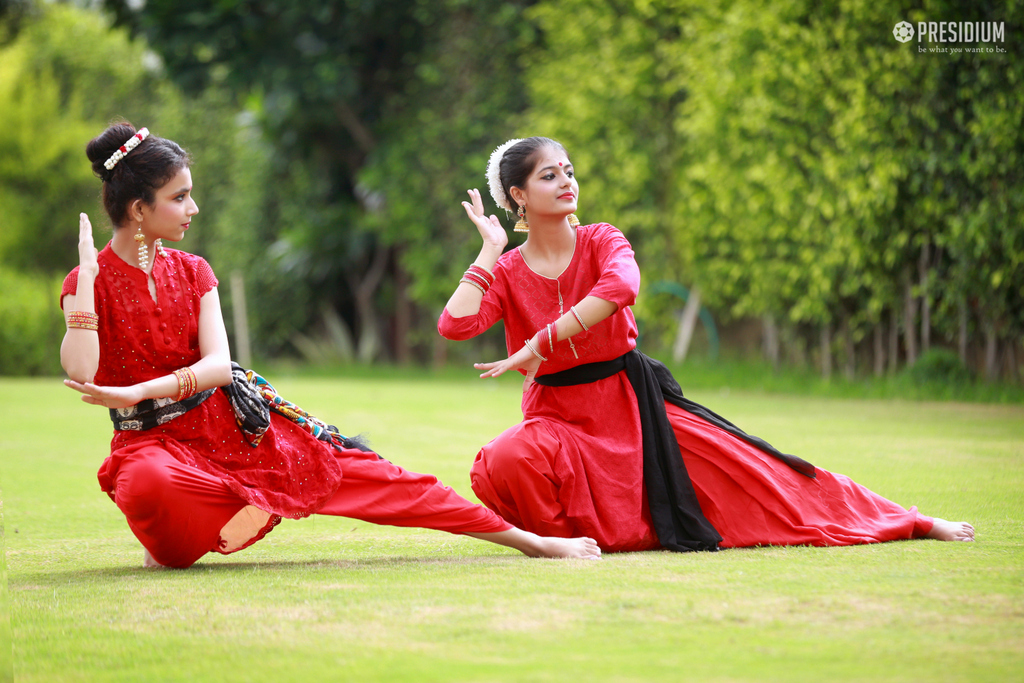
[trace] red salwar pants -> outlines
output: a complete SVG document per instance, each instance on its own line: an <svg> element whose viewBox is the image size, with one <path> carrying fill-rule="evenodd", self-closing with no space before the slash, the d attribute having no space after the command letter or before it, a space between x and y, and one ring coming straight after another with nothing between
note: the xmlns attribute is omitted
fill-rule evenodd
<svg viewBox="0 0 1024 683"><path fill-rule="evenodd" d="M247 504L219 478L179 461L155 444L136 449L120 462L111 496L124 514L132 531L156 562L168 567L187 568L210 551L223 552L220 531ZM421 527L454 533L494 533L511 529L511 525L483 506L469 502L431 475L410 472L378 457L375 453L347 449L335 452L341 461L343 476L339 489L316 514L348 517L382 525ZM272 514L269 521L241 549L259 540L281 519Z"/></svg>

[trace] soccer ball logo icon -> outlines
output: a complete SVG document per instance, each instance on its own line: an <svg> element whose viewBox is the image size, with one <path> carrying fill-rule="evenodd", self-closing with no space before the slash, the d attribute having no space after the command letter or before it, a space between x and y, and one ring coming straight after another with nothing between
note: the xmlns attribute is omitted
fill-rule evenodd
<svg viewBox="0 0 1024 683"><path fill-rule="evenodd" d="M914 35L913 25L905 21L901 21L894 26L893 33L895 38L902 43L905 43L912 39Z"/></svg>

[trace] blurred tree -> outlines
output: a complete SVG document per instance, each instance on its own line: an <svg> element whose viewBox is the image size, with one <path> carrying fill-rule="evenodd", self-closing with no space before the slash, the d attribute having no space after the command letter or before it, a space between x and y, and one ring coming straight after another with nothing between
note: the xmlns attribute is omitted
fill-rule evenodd
<svg viewBox="0 0 1024 683"><path fill-rule="evenodd" d="M480 249L480 238L461 205L468 188L477 187L488 197L484 172L491 150L513 135L512 123L528 104L519 79L518 55L537 38L530 25L522 21L520 4L505 2L468 3L458 0L434 4L439 17L431 38L425 45L416 71L402 92L390 97L384 112L379 145L359 177L359 189L373 204L365 224L395 247L401 270L408 273L411 298L420 305L418 311L396 312L396 338L406 329L424 350L432 348L435 362L441 362L448 346L436 332L436 319L465 269ZM503 338L492 334L483 340L488 354L498 354L503 347Z"/></svg>
<svg viewBox="0 0 1024 683"><path fill-rule="evenodd" d="M271 140L275 154L263 216L276 226L272 261L292 279L297 289L308 289L325 308L324 324L338 330L338 314L356 331L351 345L360 359L369 360L380 353L385 324L377 317L385 296L395 312L391 338L397 359L407 358L406 342L410 316L405 283L410 263L417 300L436 304L436 292L423 299L430 287L422 277L448 263L446 254L424 245L423 236L441 224L427 215L395 224L396 217L409 215L405 196L421 202L421 210L453 198L450 185L438 186L437 168L461 168L463 151L451 141L480 141L489 131L468 117L465 107L477 107L483 118L495 109L482 94L505 93L486 82L494 72L481 73L475 64L497 65L488 55L496 48L499 58L506 47L480 38L514 35L518 3L409 0L266 2L239 0L217 3L150 1L137 10L122 0L107 0L119 20L145 35L161 54L171 75L191 92L210 86L226 89L248 103ZM411 251L392 247L413 235ZM417 163L427 152L438 158L421 166ZM496 16L509 21L512 28L502 30ZM420 172L435 173L429 182L415 176ZM408 168L393 169L395 163L408 163ZM467 137L466 127L477 127Z"/></svg>
<svg viewBox="0 0 1024 683"><path fill-rule="evenodd" d="M790 328L785 338L802 346L801 333L815 330L822 370L829 374L836 351L851 375L860 340L871 337L876 370L896 362L899 330L908 363L930 342L932 330L966 329L975 320L988 334L986 366L995 363L997 339L1007 339L1005 355L1020 347L1021 248L1019 155L1021 147L1020 63L1004 52L919 55L915 46L896 43L890 34L895 21L943 18L1005 22L1007 35L1021 34L1020 3L992 3L965 10L954 3L929 2L924 9L883 8L861 0L824 3L790 0L771 5L745 0L706 5L666 0L586 2L540 3L531 13L545 35L558 36L530 58L531 122L569 142L581 173L581 202L599 207L599 218L617 222L638 246L646 271L696 284L720 313L765 317L767 330L778 320Z"/></svg>

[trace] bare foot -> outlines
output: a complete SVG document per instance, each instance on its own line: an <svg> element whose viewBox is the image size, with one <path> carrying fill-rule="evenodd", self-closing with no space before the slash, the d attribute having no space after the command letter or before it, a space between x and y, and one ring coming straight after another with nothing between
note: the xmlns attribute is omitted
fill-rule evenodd
<svg viewBox="0 0 1024 683"><path fill-rule="evenodd" d="M490 533L467 533L466 535L494 543L514 548L531 557L559 558L600 559L601 551L595 540L588 538L576 538L542 537L532 533L513 527L507 531Z"/></svg>
<svg viewBox="0 0 1024 683"><path fill-rule="evenodd" d="M147 549L144 549L144 555L143 566L146 568L161 568L165 565L162 565L155 560Z"/></svg>
<svg viewBox="0 0 1024 683"><path fill-rule="evenodd" d="M966 522L951 522L935 517L933 526L930 532L925 535L926 538L943 541L957 541L970 542L974 541L974 527L970 524Z"/></svg>
<svg viewBox="0 0 1024 683"><path fill-rule="evenodd" d="M567 539L555 537L540 537L540 553L538 557L558 558L601 559L601 551L596 541L588 537Z"/></svg>

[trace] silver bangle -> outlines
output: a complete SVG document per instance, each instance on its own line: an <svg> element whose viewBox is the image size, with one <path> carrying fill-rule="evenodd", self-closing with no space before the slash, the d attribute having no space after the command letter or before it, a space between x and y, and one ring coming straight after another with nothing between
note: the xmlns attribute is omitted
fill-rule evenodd
<svg viewBox="0 0 1024 683"><path fill-rule="evenodd" d="M526 339L524 343L527 348L539 359L543 362L546 362L548 359L542 356L536 349L533 345L530 339Z"/></svg>

